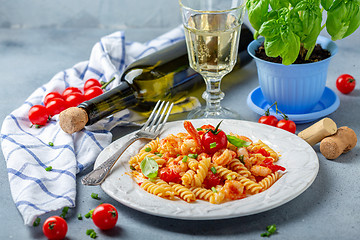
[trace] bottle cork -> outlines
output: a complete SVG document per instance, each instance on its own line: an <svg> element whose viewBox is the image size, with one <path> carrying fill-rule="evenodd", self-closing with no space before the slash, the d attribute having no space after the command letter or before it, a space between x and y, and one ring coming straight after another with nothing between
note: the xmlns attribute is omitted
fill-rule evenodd
<svg viewBox="0 0 360 240"><path fill-rule="evenodd" d="M309 145L313 146L318 143L324 138L334 134L337 132L337 126L336 124L332 119L328 118L324 118L307 128L302 131L298 134L298 136L306 141Z"/></svg>
<svg viewBox="0 0 360 240"><path fill-rule="evenodd" d="M59 122L60 126L64 132L71 134L81 130L82 129L83 129L88 121L88 116L85 110L81 108L75 107L71 107L61 112L59 116Z"/></svg>

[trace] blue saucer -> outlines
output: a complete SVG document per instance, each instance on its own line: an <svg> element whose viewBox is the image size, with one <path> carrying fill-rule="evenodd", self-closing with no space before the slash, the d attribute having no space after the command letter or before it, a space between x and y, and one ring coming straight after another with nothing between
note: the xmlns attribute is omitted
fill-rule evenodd
<svg viewBox="0 0 360 240"><path fill-rule="evenodd" d="M340 105L340 101L337 95L332 90L327 87L326 86L323 95L318 103L311 112L303 114L286 114L290 119L296 123L306 123L311 122L326 116L335 111ZM248 107L260 115L264 115L265 111L271 106L265 99L259 86L248 95L247 102ZM275 110L270 109L270 114L276 116L278 119L282 119L281 113L276 115Z"/></svg>

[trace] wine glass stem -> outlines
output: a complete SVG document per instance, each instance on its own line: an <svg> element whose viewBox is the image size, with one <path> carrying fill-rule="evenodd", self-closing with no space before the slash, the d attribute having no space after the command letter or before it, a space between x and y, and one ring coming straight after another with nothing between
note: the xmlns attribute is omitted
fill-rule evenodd
<svg viewBox="0 0 360 240"><path fill-rule="evenodd" d="M210 111L217 111L221 109L220 101L224 98L225 95L221 90L220 88L222 77L223 76L215 78L209 77L204 77L204 78L206 85L206 90L203 94L202 96L203 98L206 102L206 108Z"/></svg>

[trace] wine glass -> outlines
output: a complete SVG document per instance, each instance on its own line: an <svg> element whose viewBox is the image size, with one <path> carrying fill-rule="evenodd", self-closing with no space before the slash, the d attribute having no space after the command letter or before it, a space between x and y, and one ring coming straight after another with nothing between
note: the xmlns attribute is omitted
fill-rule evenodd
<svg viewBox="0 0 360 240"><path fill-rule="evenodd" d="M206 102L206 106L194 110L189 113L188 119L205 118L217 118L240 119L239 114L232 110L222 107L220 102L225 96L220 87L222 78L232 70L236 62L242 21L246 1L242 0L179 0L184 28L190 66L194 70L202 75L206 84L206 90L202 96Z"/></svg>

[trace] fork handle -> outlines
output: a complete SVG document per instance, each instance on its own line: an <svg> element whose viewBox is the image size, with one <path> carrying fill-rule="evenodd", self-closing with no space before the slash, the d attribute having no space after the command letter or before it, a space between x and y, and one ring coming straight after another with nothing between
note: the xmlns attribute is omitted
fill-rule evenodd
<svg viewBox="0 0 360 240"><path fill-rule="evenodd" d="M123 146L119 149L113 154L104 162L92 171L83 177L81 181L83 185L88 185L93 186L101 184L105 179L109 173L112 168L125 150L133 143L140 138L134 136Z"/></svg>

